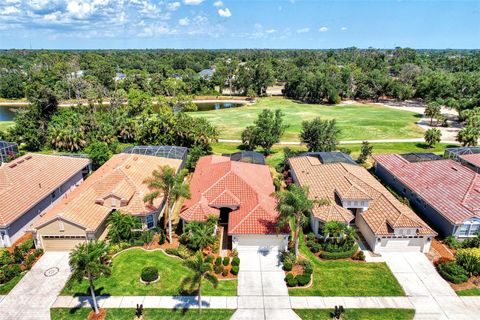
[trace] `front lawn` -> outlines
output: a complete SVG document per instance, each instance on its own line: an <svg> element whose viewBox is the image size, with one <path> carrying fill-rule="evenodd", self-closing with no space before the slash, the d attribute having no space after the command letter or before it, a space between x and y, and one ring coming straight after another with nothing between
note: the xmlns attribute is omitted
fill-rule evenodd
<svg viewBox="0 0 480 320"><path fill-rule="evenodd" d="M289 127L281 139L285 141L299 141L298 135L301 129L301 121L310 120L318 116L324 119L336 119L340 130L340 140L388 139L401 138L418 138L423 136L423 129L414 124L420 119L419 115L412 112L394 109L377 105L368 105L360 104L333 106L300 103L287 99L275 97L259 99L256 104L243 107L200 112L192 112L188 114L194 117L203 117L219 128L221 139L240 139L242 130L247 126L252 124L262 109L280 110L285 114L284 121Z"/></svg>
<svg viewBox="0 0 480 320"><path fill-rule="evenodd" d="M347 320L412 320L415 314L415 310L409 309L346 309L345 313L342 315L342 319ZM304 320L328 320L332 319L331 313L334 311L331 309L298 309L294 311Z"/></svg>
<svg viewBox="0 0 480 320"><path fill-rule="evenodd" d="M456 291L457 295L462 296L480 296L480 288L470 288L472 289L468 289Z"/></svg>
<svg viewBox="0 0 480 320"><path fill-rule="evenodd" d="M307 288L289 288L289 294L293 296L404 296L405 294L400 285L388 267L385 263L377 263L355 262L347 260L341 260L331 261L321 260L312 254L305 245L302 239L300 249L303 257L311 261L313 269L313 284Z"/></svg>
<svg viewBox="0 0 480 320"><path fill-rule="evenodd" d="M108 277L101 277L94 282L98 294L117 296L123 295L144 296L144 295L157 296L177 295L181 294L180 289L180 283L184 277L191 274L191 271L182 265L182 260L168 256L161 251L146 251L138 248L124 251L114 258L112 262L112 274ZM237 292L237 280L219 281L219 286L215 289L207 281L203 286L202 294L206 296L235 296ZM146 266L154 266L158 268L159 274L159 281L148 285L145 285L139 281L142 268ZM87 280L80 283L74 281L70 289L67 285L62 292L63 295L89 295Z"/></svg>
<svg viewBox="0 0 480 320"><path fill-rule="evenodd" d="M144 309L144 319L164 319L175 320L179 319L186 320L217 320L230 319L230 318L236 310L204 309L201 313L197 310L179 310L157 309ZM50 312L52 320L86 320L91 310L90 308L79 308L75 309L59 308L52 308ZM134 318L135 313L135 309L107 309L106 320L130 320Z"/></svg>

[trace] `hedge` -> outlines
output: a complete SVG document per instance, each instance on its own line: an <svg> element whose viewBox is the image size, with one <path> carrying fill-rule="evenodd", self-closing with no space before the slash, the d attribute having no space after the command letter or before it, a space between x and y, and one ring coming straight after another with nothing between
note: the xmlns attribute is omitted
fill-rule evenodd
<svg viewBox="0 0 480 320"><path fill-rule="evenodd" d="M231 272L233 275L237 275L239 271L239 266L232 266L231 271Z"/></svg>
<svg viewBox="0 0 480 320"><path fill-rule="evenodd" d="M230 263L230 258L228 257L224 257L223 260L223 264L224 266L228 266Z"/></svg>
<svg viewBox="0 0 480 320"><path fill-rule="evenodd" d="M320 254L320 257L323 259L329 260L342 259L349 258L353 256L358 250L358 245L355 245L353 248L347 251L343 252L327 252L325 251Z"/></svg>
<svg viewBox="0 0 480 320"><path fill-rule="evenodd" d="M469 277L467 272L463 267L459 265L455 262L449 262L442 264L438 264L437 269L440 275L445 279L453 283L458 284L462 283L467 281Z"/></svg>
<svg viewBox="0 0 480 320"><path fill-rule="evenodd" d="M240 264L240 258L236 257L235 256L232 260L231 265L234 266L239 266Z"/></svg>

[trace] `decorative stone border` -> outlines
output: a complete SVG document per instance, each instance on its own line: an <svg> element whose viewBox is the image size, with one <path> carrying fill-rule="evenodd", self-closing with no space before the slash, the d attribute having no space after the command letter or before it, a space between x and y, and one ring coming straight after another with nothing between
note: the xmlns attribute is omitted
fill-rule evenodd
<svg viewBox="0 0 480 320"><path fill-rule="evenodd" d="M158 282L160 280L160 276L158 276L156 280L149 282L144 281L140 276L140 282L146 285L152 284Z"/></svg>

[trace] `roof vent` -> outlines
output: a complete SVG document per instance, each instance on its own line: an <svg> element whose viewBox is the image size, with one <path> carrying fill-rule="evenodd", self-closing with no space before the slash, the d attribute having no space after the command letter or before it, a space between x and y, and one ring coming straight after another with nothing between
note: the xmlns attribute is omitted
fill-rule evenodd
<svg viewBox="0 0 480 320"><path fill-rule="evenodd" d="M451 168L455 171L458 171L458 169L452 166Z"/></svg>
<svg viewBox="0 0 480 320"><path fill-rule="evenodd" d="M32 156L30 155L28 156L27 156L23 159L28 160L32 158Z"/></svg>
<svg viewBox="0 0 480 320"><path fill-rule="evenodd" d="M11 165L10 163L9 168L13 168L17 166L17 164L15 163L12 164Z"/></svg>

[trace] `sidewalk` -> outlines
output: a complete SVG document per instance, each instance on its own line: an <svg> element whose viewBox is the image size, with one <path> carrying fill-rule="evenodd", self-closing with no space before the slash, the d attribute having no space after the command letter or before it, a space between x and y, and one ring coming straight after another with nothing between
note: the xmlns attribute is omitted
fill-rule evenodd
<svg viewBox="0 0 480 320"><path fill-rule="evenodd" d="M371 143L392 143L413 142L417 142L421 143L425 142L424 138L406 138L404 139L391 139L369 140L365 140ZM364 140L349 140L345 141L339 141L339 145L357 144L361 144ZM303 144L299 141L281 141L275 145L299 145ZM237 143L241 144L242 142L241 140L233 139L219 139L218 142L223 143ZM449 140L442 140L441 143L455 144L459 144L459 141Z"/></svg>

